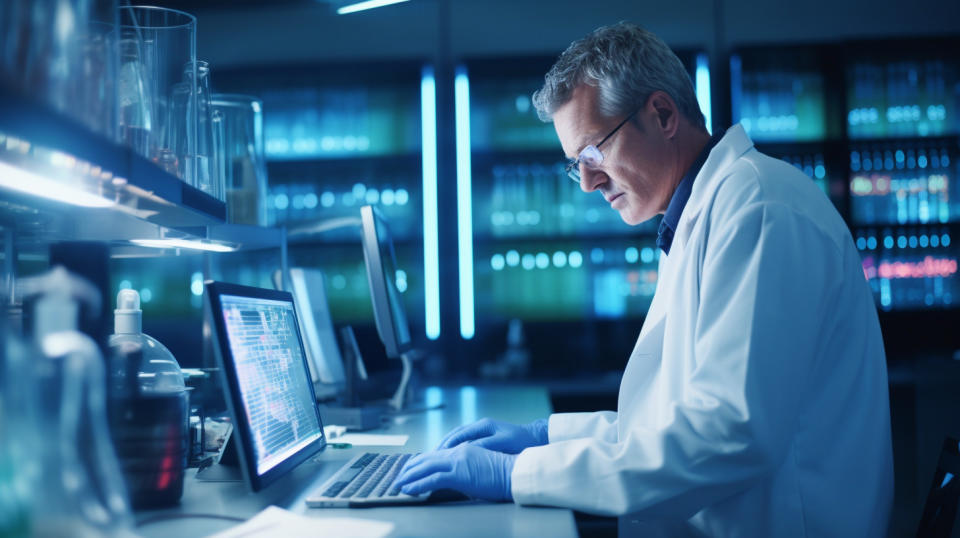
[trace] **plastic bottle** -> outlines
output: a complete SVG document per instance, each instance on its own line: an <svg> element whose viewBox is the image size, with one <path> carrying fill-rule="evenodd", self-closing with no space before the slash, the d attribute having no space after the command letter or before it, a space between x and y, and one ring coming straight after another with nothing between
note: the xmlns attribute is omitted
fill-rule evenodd
<svg viewBox="0 0 960 538"><path fill-rule="evenodd" d="M115 332L108 341L114 352L110 375L111 419L112 433L133 506L137 508L165 506L177 503L182 495L184 474L188 452L188 396L180 366L170 351L158 341L142 332L142 314L139 295L134 289L119 291L115 313Z"/></svg>
<svg viewBox="0 0 960 538"><path fill-rule="evenodd" d="M76 537L131 536L133 520L108 432L103 360L96 342L77 330L80 303L86 304L94 313L100 309L99 296L92 285L59 267L44 275L25 279L19 285L25 298L37 297L33 309L33 341L22 340L11 332L0 332L0 344L6 355L0 364L0 407L8 410L6 420L0 421L0 479L0 536L26 535L40 537L67 536Z"/></svg>

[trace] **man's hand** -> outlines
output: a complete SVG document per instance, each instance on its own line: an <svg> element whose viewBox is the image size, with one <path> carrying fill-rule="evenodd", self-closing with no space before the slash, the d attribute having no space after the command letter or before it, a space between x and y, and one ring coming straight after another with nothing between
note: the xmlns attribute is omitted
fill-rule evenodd
<svg viewBox="0 0 960 538"><path fill-rule="evenodd" d="M451 449L441 449L421 454L407 462L394 482L393 488L399 487L404 494L415 495L440 489L453 489L473 498L493 501L512 500L511 487L511 474L517 456L489 450L467 443Z"/></svg>
<svg viewBox="0 0 960 538"><path fill-rule="evenodd" d="M548 441L547 428L547 419L541 419L526 425L517 425L485 418L476 422L456 428L449 433L439 444L438 449L450 449L467 442L473 445L491 450L512 454L516 454L529 447L545 445Z"/></svg>

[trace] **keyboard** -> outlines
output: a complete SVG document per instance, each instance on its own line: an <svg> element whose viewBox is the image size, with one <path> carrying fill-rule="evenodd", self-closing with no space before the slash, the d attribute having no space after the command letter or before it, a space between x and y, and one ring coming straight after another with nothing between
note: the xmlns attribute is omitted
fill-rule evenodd
<svg viewBox="0 0 960 538"><path fill-rule="evenodd" d="M391 454L368 452L355 457L342 466L335 474L306 499L307 506L316 508L323 507L353 507L407 504L418 504L426 501L428 494L413 496L404 494L397 489L391 487L394 480L405 463L416 454L408 453L395 453Z"/></svg>

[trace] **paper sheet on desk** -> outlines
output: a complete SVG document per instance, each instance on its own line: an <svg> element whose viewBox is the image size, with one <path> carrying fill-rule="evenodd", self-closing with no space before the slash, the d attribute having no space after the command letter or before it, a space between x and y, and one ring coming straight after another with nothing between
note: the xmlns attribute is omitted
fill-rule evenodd
<svg viewBox="0 0 960 538"><path fill-rule="evenodd" d="M210 538L249 538L282 536L286 538L314 538L318 536L330 536L358 538L386 537L394 528L394 523L341 517L329 518L324 517L312 518L293 513L275 506L270 506L246 522L223 532L211 536Z"/></svg>
<svg viewBox="0 0 960 538"><path fill-rule="evenodd" d="M407 435L371 434L351 433L345 433L331 439L331 442L342 443L349 443L354 446L404 446L410 437Z"/></svg>

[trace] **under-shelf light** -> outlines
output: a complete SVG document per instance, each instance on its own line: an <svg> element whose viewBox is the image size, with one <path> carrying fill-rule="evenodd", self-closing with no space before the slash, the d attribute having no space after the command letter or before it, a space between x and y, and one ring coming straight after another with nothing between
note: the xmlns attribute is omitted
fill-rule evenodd
<svg viewBox="0 0 960 538"><path fill-rule="evenodd" d="M343 6L337 9L337 15L343 15L353 13L408 1L409 0L368 0L366 1L358 2Z"/></svg>
<svg viewBox="0 0 960 538"><path fill-rule="evenodd" d="M114 206L116 202L88 192L67 183L50 179L43 176L0 161L0 187L6 188L28 194L60 202L83 207L103 208Z"/></svg>
<svg viewBox="0 0 960 538"><path fill-rule="evenodd" d="M166 238L162 239L133 239L129 242L139 246L151 248L178 248L216 252L232 252L237 249L232 246L216 242L201 240L193 240L173 238Z"/></svg>

